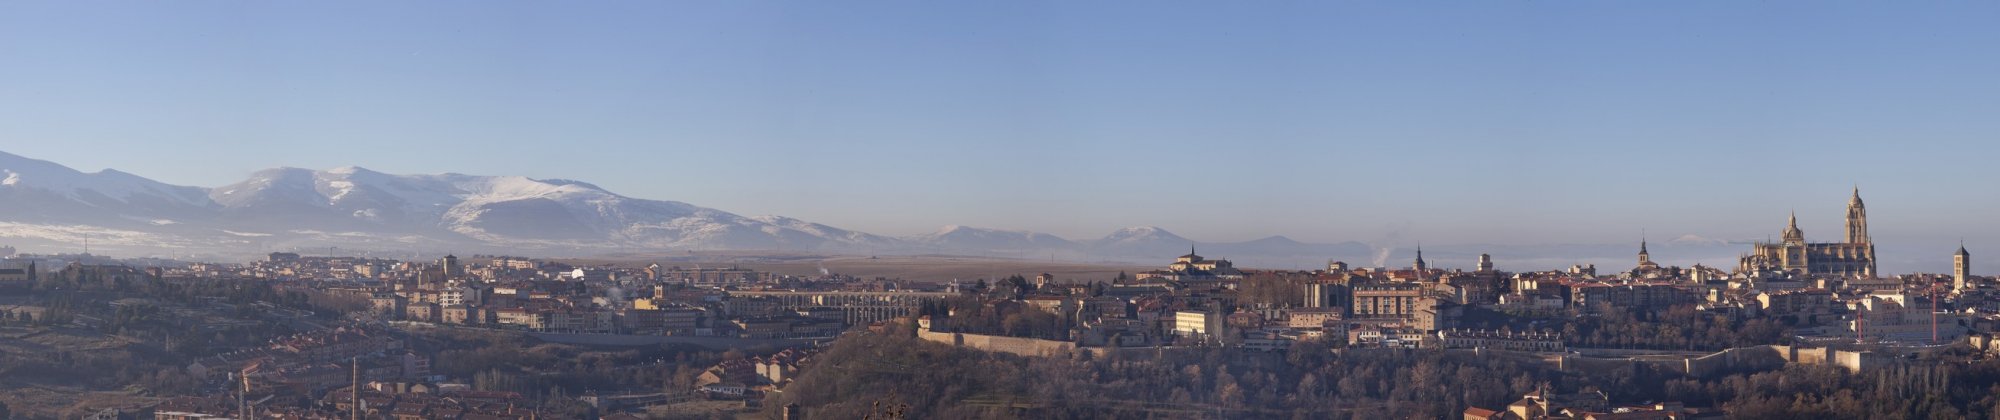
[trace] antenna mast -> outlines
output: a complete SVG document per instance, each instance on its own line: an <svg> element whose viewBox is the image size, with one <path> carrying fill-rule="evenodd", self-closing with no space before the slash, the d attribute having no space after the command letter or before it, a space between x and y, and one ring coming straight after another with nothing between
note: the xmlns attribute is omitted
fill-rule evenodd
<svg viewBox="0 0 2000 420"><path fill-rule="evenodd" d="M350 418L352 420L359 420L361 400L359 398L359 379L358 356L351 359L352 378Z"/></svg>

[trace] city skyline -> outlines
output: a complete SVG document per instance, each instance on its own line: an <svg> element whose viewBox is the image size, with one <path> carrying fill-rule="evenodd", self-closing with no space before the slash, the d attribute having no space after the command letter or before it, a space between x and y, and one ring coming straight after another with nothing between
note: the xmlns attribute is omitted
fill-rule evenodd
<svg viewBox="0 0 2000 420"><path fill-rule="evenodd" d="M566 255L676 249L802 251L841 254L899 254L952 253L971 256L1133 263L1172 253L1183 246L1203 245L1256 267L1276 269L1309 269L1328 259L1349 261L1358 266L1396 266L1426 240L1421 237L1397 237L1384 241L1299 242L1282 240L1283 232L1244 242L1176 234L1173 226L1128 227L1105 231L1111 235L1034 239L1047 233L989 226L958 232L956 225L929 235L882 235L861 231L798 231L786 234L809 234L822 238L818 244L791 239L773 243L710 238L700 232L736 223L766 223L757 218L737 220L692 214L677 216L673 224L688 225L688 235L670 243L616 235L567 251L548 248L549 240L564 241L559 237L507 235L481 238L481 229L466 231L462 227L485 219L453 219L461 204L536 201L537 189L559 186L573 181L518 183L523 178L456 175L461 188L478 188L457 193L423 190L438 177L383 174L349 166L326 172L286 168L260 172L250 179L214 189L195 187L204 200L194 205L215 207L234 217L304 217L301 223L270 225L217 225L196 214L179 213L189 219L156 221L148 228L87 219L40 220L33 217L13 221L0 238L29 239L26 252L76 252L94 230L101 239L100 248L152 256L212 254L207 258L261 254L266 249L344 248L349 252L421 252L518 247ZM1602 243L1535 244L1515 242L1475 243L1431 242L1434 255L1449 257L1435 266L1467 269L1475 255L1493 254L1507 267L1546 269L1586 263L1616 268L1631 261L1632 239ZM1642 229L1637 239L1663 250L1653 261L1672 266L1732 267L1731 260L1759 253L1775 262L1781 251L1763 249L1780 237L1799 233L1805 242L1832 242L1816 225L1798 226L1795 209L1784 233L1759 239L1715 239L1690 234L1654 236ZM4 171L6 186L73 194L71 187L101 192L132 189L102 182L111 179L143 179L144 175L115 172L64 175L59 162L41 161L0 152L0 171ZM311 204L315 199L360 214L394 214L436 206L451 206L444 221L416 219L417 226L402 226L394 219L371 218L350 220L384 224L368 228L336 221L335 225L315 224L323 214L294 212L326 203ZM1894 240L1887 242L1880 258L1870 256L1864 261L1881 261L1885 274L1935 271L1950 261L1948 255ZM403 236L389 244L291 235L328 227L362 230L339 234L356 238ZM1854 187L1846 205L1848 216L1861 216L1858 235L1873 254L1872 230L1859 211L1863 192ZM568 225L577 221L537 212L496 216L517 223ZM469 194L434 204L411 202L383 207L383 201L426 200L434 194ZM438 222L475 237L453 239L450 232L425 230L422 225ZM143 208L127 208L123 219L146 218ZM1992 261L1976 260L1974 266L1984 272L2000 266ZM582 180L586 191L603 192L603 198L615 198L616 191L602 191ZM24 209L51 205L28 196ZM204 238L201 229L217 229L225 235ZM318 185L294 184L303 176L317 179ZM621 223L622 217L583 224ZM407 240L412 237L429 237L429 245ZM619 204L620 211L651 211ZM568 193L545 197L569 202ZM839 239L848 235L865 235L860 241ZM1029 237L1007 237L1006 232L1023 232ZM220 239L228 244L193 245ZM272 199L293 203L270 207ZM790 229L782 222L769 228ZM272 233L282 234L290 239L272 238ZM647 197L618 198L644 201ZM1854 233L1843 242L1854 242Z"/></svg>
<svg viewBox="0 0 2000 420"><path fill-rule="evenodd" d="M37 2L0 2L0 319L0 419L821 419L1462 418L1467 420L2000 418L2000 223L1991 157L2000 155L2000 3L1671 2L1216 2L1134 0L963 2L649 1Z"/></svg>
<svg viewBox="0 0 2000 420"><path fill-rule="evenodd" d="M1997 60L1982 47L2000 38L1989 24L2000 8L1975 4L1944 12L1887 6L1766 4L1747 9L1626 5L1492 5L1444 10L1390 5L1310 5L1168 10L1060 4L767 7L756 5L673 4L566 7L504 2L465 17L462 3L258 6L142 5L106 13L82 13L65 4L15 4L0 19L0 54L34 65L0 69L0 110L17 117L0 127L8 151L92 170L111 167L172 183L216 187L273 165L327 169L352 164L392 173L461 173L583 179L628 196L682 201L749 214L777 214L886 235L918 235L956 224L1092 238L1125 226L1162 226L1184 235L1232 242L1279 234L1307 242L1552 244L1629 242L1641 231L1739 241L1774 235L1784 212L1796 209L1809 237L1838 231L1839 213L1817 210L1857 184L1878 203L1878 242L1914 247L2000 236L2000 226L1979 219L2000 197L1956 192L1983 176L1980 157L1991 150ZM364 21L376 31L344 31Z"/></svg>

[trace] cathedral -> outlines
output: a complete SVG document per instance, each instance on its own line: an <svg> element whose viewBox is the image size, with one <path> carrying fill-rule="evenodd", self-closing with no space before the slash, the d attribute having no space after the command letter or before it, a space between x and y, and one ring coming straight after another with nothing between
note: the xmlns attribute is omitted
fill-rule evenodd
<svg viewBox="0 0 2000 420"><path fill-rule="evenodd" d="M1856 188L1849 203L1846 218L1846 241L1839 243L1807 243L1794 215L1782 235L1782 241L1777 243L1756 242L1752 252L1740 257L1739 272L1782 271L1808 275L1855 277L1874 277L1876 273L1875 249L1868 236L1865 208Z"/></svg>

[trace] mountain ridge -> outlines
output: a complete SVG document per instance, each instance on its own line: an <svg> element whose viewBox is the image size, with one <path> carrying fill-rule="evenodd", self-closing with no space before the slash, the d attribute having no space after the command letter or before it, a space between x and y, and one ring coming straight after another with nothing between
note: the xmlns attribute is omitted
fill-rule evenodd
<svg viewBox="0 0 2000 420"><path fill-rule="evenodd" d="M1074 240L1036 231L947 225L932 233L902 237L884 236L778 215L752 217L678 201L633 198L584 181L503 175L434 174L396 175L351 165L322 170L281 166L257 171L240 181L212 188L172 185L110 168L89 174L56 163L0 152L0 196L24 210L0 214L0 237L69 240L97 231L103 246L118 246L118 237L147 238L141 245L170 247L177 244L255 249L330 246L389 248L474 246L541 249L780 250L864 253L950 253L997 257L1156 258L1194 246L1226 253L1238 252L1293 256L1331 250L1368 252L1366 244L1308 244L1277 236L1237 243L1209 243L1190 240L1153 225L1120 228L1101 238Z"/></svg>

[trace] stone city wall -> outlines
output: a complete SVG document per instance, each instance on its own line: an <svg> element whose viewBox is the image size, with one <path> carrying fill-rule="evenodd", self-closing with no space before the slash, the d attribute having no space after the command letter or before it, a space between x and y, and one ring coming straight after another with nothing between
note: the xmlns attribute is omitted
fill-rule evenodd
<svg viewBox="0 0 2000 420"><path fill-rule="evenodd" d="M929 341L985 351L1006 353L1031 357L1042 357L1068 354L1079 351L1089 353L1093 356L1104 356L1112 352L1154 350L1150 347L1115 348L1099 347L1078 347L1073 342L1014 337L959 333L926 331L920 330L917 334L919 338Z"/></svg>
<svg viewBox="0 0 2000 420"><path fill-rule="evenodd" d="M1844 351L1827 348L1805 348L1777 345L1764 345L1728 349L1707 355L1678 357L1595 357L1566 354L1552 360L1560 370L1576 372L1618 369L1640 364L1659 370L1677 372L1694 377L1707 377L1735 372L1756 371L1774 369L1790 364L1815 365L1833 365L1855 373L1879 367L1887 361L1869 352Z"/></svg>

